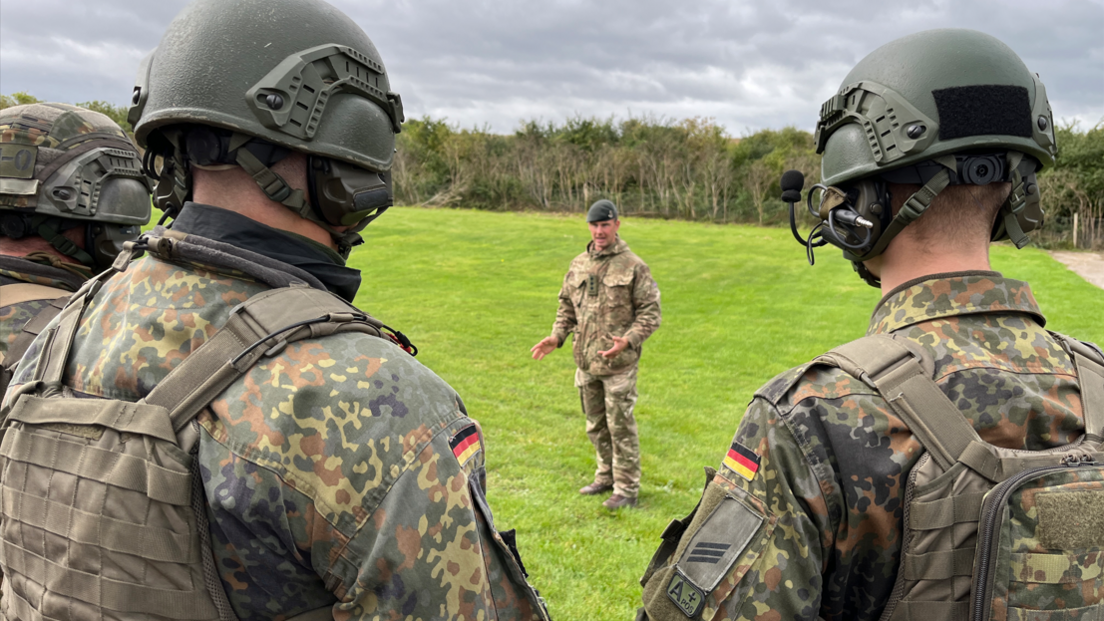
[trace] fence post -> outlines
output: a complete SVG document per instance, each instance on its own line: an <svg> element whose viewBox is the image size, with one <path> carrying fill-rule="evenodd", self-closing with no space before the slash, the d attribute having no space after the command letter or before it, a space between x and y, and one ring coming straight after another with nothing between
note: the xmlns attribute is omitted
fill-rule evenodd
<svg viewBox="0 0 1104 621"><path fill-rule="evenodd" d="M1078 246L1078 213L1074 211L1073 218L1073 236L1072 238L1073 242L1073 247L1076 249Z"/></svg>

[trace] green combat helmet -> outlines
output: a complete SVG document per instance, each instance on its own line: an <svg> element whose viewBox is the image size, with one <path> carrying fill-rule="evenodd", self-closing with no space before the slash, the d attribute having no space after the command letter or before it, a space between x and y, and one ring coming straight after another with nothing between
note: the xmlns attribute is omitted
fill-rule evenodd
<svg viewBox="0 0 1104 621"><path fill-rule="evenodd" d="M949 185L1011 182L1013 191L1002 207L992 233L992 240L1009 239L1019 248L1029 242L1026 234L1040 225L1043 217L1035 173L1054 163L1056 148L1052 115L1043 84L1008 46L991 36L971 30L943 29L921 32L895 40L873 51L853 68L836 94L822 105L815 138L817 152L822 154L822 180L819 209L813 206L811 194L806 201L810 212L821 221L806 240L798 234L793 211L804 181L800 173L790 170L782 176L783 201L790 203L791 226L798 241L808 247L811 263L812 248L830 243L841 248L865 281L877 287L878 282L861 263L882 253L899 231L922 215L937 194ZM905 201L897 216L892 215L887 183L917 184L923 187Z"/></svg>
<svg viewBox="0 0 1104 621"><path fill-rule="evenodd" d="M139 144L148 149L146 165L156 179L155 203L171 217L191 195L191 166L240 166L251 174L268 197L328 230L343 256L361 240L357 232L392 205L391 169L396 135L404 119L400 96L390 90L388 77L377 49L360 27L337 9L319 0L194 0L173 20L158 46L140 65L129 116ZM270 167L294 150L308 155L308 193L292 189ZM158 155L163 163L152 172Z"/></svg>
<svg viewBox="0 0 1104 621"><path fill-rule="evenodd" d="M141 226L148 222L151 214L149 181L143 173L139 153L125 132L106 115L68 104L36 103L10 107L0 111L0 235L13 239L36 235L46 239L54 248L97 272L107 268L122 249L122 244L139 236ZM62 235L62 231L88 224L84 248Z"/></svg>

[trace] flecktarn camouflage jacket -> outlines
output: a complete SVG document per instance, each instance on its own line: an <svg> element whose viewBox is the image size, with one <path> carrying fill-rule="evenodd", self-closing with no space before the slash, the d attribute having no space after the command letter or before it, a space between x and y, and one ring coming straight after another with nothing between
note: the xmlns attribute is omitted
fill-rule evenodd
<svg viewBox="0 0 1104 621"><path fill-rule="evenodd" d="M695 618L719 620L878 620L890 597L898 571L902 541L904 497L908 473L924 452L918 440L871 387L837 368L810 363L785 372L757 391L717 472L711 471L694 521L674 522L669 530L686 533L678 550L668 535L646 577L657 576L674 561L702 568L694 580L705 585L700 599L685 584L685 604L699 607ZM1058 341L1043 328L1045 321L1026 283L1004 278L996 272L964 272L938 275L902 285L882 299L872 317L868 334L894 334L920 345L935 359L935 382L971 422L984 442L1001 447L1038 450L1066 445L1084 434L1081 400L1074 363ZM669 618L678 610L667 595L668 582L650 602L645 588L645 602L650 618ZM1104 604L1104 589L1097 578L1095 588L1070 590L1066 606ZM702 524L704 509L722 503L730 503L719 519Z"/></svg>
<svg viewBox="0 0 1104 621"><path fill-rule="evenodd" d="M5 285L23 283L35 284L58 289L61 296L76 290L87 276L77 276L74 272L18 257L0 256L0 286ZM10 304L0 298L0 358L7 352L9 346L18 337L24 326L49 304L48 300L36 300Z"/></svg>
<svg viewBox="0 0 1104 621"><path fill-rule="evenodd" d="M215 561L228 597L242 621L278 619L329 606L336 619L442 619L472 621L483 619L546 620L535 592L525 582L511 532L496 533L483 491L484 465L482 434L454 390L406 352L386 340L357 332L298 341L263 359L213 401L198 417L201 428L198 456L208 505ZM147 255L107 281L84 314L66 371L65 385L79 396L137 401L222 326L234 306L269 287L215 263L171 261ZM35 373L36 341L16 373L13 390Z"/></svg>
<svg viewBox="0 0 1104 621"><path fill-rule="evenodd" d="M569 334L574 333L573 351L577 367L593 375L608 375L624 371L636 363L639 359L643 343L661 324L660 291L645 262L632 252L624 241L618 238L615 244L599 252L592 245L572 261L559 294L559 306L552 333L562 347ZM611 336L624 337L630 345L611 360L598 354L614 346Z"/></svg>

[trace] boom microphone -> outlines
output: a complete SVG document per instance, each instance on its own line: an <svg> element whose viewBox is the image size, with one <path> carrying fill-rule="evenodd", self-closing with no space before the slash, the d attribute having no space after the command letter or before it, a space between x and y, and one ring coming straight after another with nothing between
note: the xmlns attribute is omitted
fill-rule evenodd
<svg viewBox="0 0 1104 621"><path fill-rule="evenodd" d="M795 203L801 201L801 193L804 183L804 176L800 171L794 170L790 170L783 173L780 182L780 186L783 191L781 198L784 202L791 203Z"/></svg>

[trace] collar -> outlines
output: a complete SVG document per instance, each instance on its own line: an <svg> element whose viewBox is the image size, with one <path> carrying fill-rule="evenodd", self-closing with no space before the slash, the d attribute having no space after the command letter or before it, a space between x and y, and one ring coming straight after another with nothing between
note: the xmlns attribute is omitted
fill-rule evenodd
<svg viewBox="0 0 1104 621"><path fill-rule="evenodd" d="M1001 273L988 271L970 271L928 275L902 284L884 296L874 309L867 335L889 333L911 325L942 318L972 314L1001 312L1006 313L1022 313L1030 315L1043 327L1046 321L1039 308L1027 283L1002 277Z"/></svg>
<svg viewBox="0 0 1104 621"><path fill-rule="evenodd" d="M361 282L360 270L347 267L341 256L330 248L299 235L271 227L232 211L208 205L187 201L173 222L172 230L232 245L301 269L318 279L327 289L352 303Z"/></svg>
<svg viewBox="0 0 1104 621"><path fill-rule="evenodd" d="M593 239L587 246L587 252L591 258L598 258L620 254L629 250L627 243L618 236L615 244L608 247L601 251L595 251Z"/></svg>
<svg viewBox="0 0 1104 621"><path fill-rule="evenodd" d="M69 268L60 267L65 263L45 253L34 253L25 257L19 257L0 255L0 276L14 281L38 284L68 291L76 291L91 275L83 265L66 264ZM52 257L54 262L49 261Z"/></svg>

